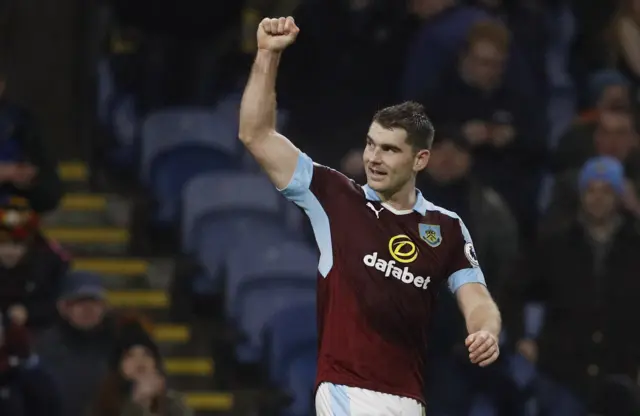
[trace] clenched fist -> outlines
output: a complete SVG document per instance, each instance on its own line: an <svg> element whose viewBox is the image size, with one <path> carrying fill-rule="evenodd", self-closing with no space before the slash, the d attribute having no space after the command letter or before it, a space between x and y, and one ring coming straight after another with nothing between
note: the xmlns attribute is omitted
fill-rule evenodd
<svg viewBox="0 0 640 416"><path fill-rule="evenodd" d="M294 42L300 30L296 25L292 17L281 17L279 18L265 18L259 25L257 32L257 44L258 48L275 52L279 52L283 50Z"/></svg>

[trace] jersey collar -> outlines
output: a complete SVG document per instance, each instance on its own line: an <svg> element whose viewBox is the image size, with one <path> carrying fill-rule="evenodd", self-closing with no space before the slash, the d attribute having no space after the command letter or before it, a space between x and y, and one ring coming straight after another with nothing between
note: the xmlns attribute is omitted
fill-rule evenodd
<svg viewBox="0 0 640 416"><path fill-rule="evenodd" d="M416 190L416 201L413 207L413 210L419 213L424 216L426 214L428 203L421 193L417 188ZM366 199L370 201L380 201L379 197L374 190L366 184L362 186Z"/></svg>

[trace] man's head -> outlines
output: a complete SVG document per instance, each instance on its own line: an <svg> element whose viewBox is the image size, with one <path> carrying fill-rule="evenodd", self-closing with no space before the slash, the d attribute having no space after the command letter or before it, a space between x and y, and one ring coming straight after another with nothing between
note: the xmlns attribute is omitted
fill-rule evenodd
<svg viewBox="0 0 640 416"><path fill-rule="evenodd" d="M91 273L83 272L72 272L65 277L62 292L58 302L58 309L61 315L72 327L82 330L90 330L95 328L101 324L105 315L107 310L106 295L100 276Z"/></svg>
<svg viewBox="0 0 640 416"><path fill-rule="evenodd" d="M367 135L366 144L363 154L363 159L368 185L376 192L387 195L392 195L407 186L414 186L415 175L426 167L429 159L429 151L433 143L434 129L432 124L426 115L422 105L412 102L406 102L401 104L383 109L376 113Z"/></svg>
<svg viewBox="0 0 640 416"><path fill-rule="evenodd" d="M616 112L604 112L599 115L597 127L594 136L594 140L595 146L599 154L603 156L612 156L623 162L631 152L638 144L638 138L633 119L630 113Z"/></svg>
<svg viewBox="0 0 640 416"><path fill-rule="evenodd" d="M601 222L613 217L617 212L619 202L625 191L624 186L624 172L622 164L615 158L603 156L594 158L588 160L580 171L578 184L581 197L581 202L582 210L588 220L597 222Z"/></svg>
<svg viewBox="0 0 640 416"><path fill-rule="evenodd" d="M481 21L471 27L467 40L467 45L461 59L461 73L466 82L472 86L484 90L492 90L500 85L505 67L509 49L510 37L508 29L500 23L492 21Z"/></svg>
<svg viewBox="0 0 640 416"><path fill-rule="evenodd" d="M450 7L454 6L458 0L410 0L409 5L409 9L411 13L421 19L427 19L432 17L445 10Z"/></svg>
<svg viewBox="0 0 640 416"><path fill-rule="evenodd" d="M471 166L471 156L468 142L458 128L444 128L437 130L437 136L430 158L427 170L432 179L441 184L446 184L454 182L466 176Z"/></svg>
<svg viewBox="0 0 640 416"><path fill-rule="evenodd" d="M630 112L630 96L629 81L620 72L613 70L604 70L596 73L589 79L589 87L592 99L596 108L601 111L616 112Z"/></svg>
<svg viewBox="0 0 640 416"><path fill-rule="evenodd" d="M39 229L39 219L36 213L31 210L25 198L8 197L0 201L0 265L5 268L9 269L17 266L27 253Z"/></svg>

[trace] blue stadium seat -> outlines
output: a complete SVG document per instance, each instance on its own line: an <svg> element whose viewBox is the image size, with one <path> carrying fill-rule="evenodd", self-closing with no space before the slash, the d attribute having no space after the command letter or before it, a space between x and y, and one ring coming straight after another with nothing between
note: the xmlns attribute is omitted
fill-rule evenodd
<svg viewBox="0 0 640 416"><path fill-rule="evenodd" d="M269 246L252 240L234 247L227 260L226 310L228 315L248 337L247 343L237 349L238 358L243 361L254 360L260 356L262 343L262 331L271 318L281 310L298 304L311 303L315 298L318 256L314 250L302 243L289 241Z"/></svg>
<svg viewBox="0 0 640 416"><path fill-rule="evenodd" d="M283 415L288 416L306 416L310 414L314 414L314 388L317 364L317 350L315 346L305 350L292 358L289 365L285 384L283 386L288 393L293 397L294 401L288 408L284 410Z"/></svg>
<svg viewBox="0 0 640 416"><path fill-rule="evenodd" d="M282 221L270 216L248 213L240 213L211 215L199 221L197 229L197 240L194 244L194 253L206 272L201 277L209 281L208 286L219 290L222 286L225 261L230 251L235 247L242 247L246 245L243 241L251 240L264 246L295 237L283 225Z"/></svg>
<svg viewBox="0 0 640 416"><path fill-rule="evenodd" d="M318 341L317 334L317 324L316 301L287 308L281 310L269 320L265 326L264 332L270 380L278 384L284 384L286 380L287 368L291 359L301 351L317 346Z"/></svg>
<svg viewBox="0 0 640 416"><path fill-rule="evenodd" d="M227 220L231 215L242 216L258 214L273 218L282 218L283 198L264 175L248 173L219 172L200 175L189 181L182 192L182 246L184 251L188 253L194 253L204 236L213 232L205 233L203 227L204 221L223 217ZM224 234L214 233L228 239L235 234ZM245 228L251 232L250 223Z"/></svg>
<svg viewBox="0 0 640 416"><path fill-rule="evenodd" d="M181 109L161 111L150 115L143 123L141 132L142 144L141 180L149 185L158 202L159 208L156 220L163 222L174 221L177 217L180 205L180 198L184 185L192 178L203 173L219 170L232 170L239 167L239 146L237 138L237 124L232 124L222 116L204 109Z"/></svg>

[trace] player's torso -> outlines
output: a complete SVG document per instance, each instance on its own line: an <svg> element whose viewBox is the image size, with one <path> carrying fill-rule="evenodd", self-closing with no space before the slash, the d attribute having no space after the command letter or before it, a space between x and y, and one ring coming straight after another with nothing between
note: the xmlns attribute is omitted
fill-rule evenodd
<svg viewBox="0 0 640 416"><path fill-rule="evenodd" d="M363 195L355 193L338 202L339 206L331 208L339 211L339 215L330 215L334 259L332 271L326 279L322 279L320 286L329 286L320 291L327 296L338 296L343 300L349 297L357 303L359 311L376 332L397 337L423 338L430 319L430 312L441 284L446 278L446 265L448 250L439 213L429 212L424 216L414 211L398 215L386 208L379 202L366 200Z"/></svg>

